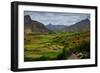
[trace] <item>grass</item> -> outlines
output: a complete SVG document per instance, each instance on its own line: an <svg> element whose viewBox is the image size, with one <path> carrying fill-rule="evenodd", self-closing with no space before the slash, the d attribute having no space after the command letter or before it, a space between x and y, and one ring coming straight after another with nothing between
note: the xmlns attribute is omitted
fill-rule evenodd
<svg viewBox="0 0 100 73"><path fill-rule="evenodd" d="M69 56L73 53L77 54L82 53L82 56L78 58L80 59L83 58L89 58L90 56L89 57L90 51L90 35L89 31L85 32L80 32L82 33L78 32L60 32L49 34L51 33L47 34L25 34L24 41L24 61L42 61L53 60L68 59L68 55Z"/></svg>

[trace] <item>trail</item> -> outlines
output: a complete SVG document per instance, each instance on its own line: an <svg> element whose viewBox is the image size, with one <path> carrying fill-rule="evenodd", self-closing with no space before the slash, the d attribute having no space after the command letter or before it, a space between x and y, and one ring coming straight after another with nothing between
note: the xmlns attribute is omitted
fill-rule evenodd
<svg viewBox="0 0 100 73"><path fill-rule="evenodd" d="M78 55L73 53L67 58L70 59L78 59Z"/></svg>

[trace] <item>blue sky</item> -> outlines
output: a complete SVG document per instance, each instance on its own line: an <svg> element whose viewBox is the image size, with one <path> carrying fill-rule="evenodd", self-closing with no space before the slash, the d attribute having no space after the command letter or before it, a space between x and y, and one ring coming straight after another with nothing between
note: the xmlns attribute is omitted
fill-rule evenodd
<svg viewBox="0 0 100 73"><path fill-rule="evenodd" d="M74 24L80 21L88 18L89 20L90 18L90 14L76 13L69 13L55 12L45 12L31 11L24 11L24 15L30 15L31 19L34 20L38 21L44 24L45 25L51 24L56 25L64 25L69 26Z"/></svg>

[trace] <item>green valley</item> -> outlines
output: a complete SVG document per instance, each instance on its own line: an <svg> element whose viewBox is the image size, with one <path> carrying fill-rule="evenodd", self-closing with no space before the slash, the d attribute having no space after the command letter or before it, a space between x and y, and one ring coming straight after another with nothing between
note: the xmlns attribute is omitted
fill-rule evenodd
<svg viewBox="0 0 100 73"><path fill-rule="evenodd" d="M88 31L86 32L80 32L82 33L76 32L77 33L73 32L61 32L44 34L37 34L33 33L29 34L25 34L24 43L25 44L24 47L25 48L24 51L24 60L27 61L42 61L43 59L43 61L47 60L45 61L50 60L56 60L71 59L70 56L73 54L75 54L77 58L77 59L88 58L90 57L89 52L90 52L89 48L90 50L90 32Z"/></svg>

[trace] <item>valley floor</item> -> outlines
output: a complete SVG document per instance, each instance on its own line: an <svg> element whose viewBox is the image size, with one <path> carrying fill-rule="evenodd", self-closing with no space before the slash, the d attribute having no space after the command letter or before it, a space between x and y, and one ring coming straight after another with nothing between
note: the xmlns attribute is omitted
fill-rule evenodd
<svg viewBox="0 0 100 73"><path fill-rule="evenodd" d="M75 59L85 59L90 58L90 32L88 31L86 32L80 32L82 33L74 32L60 32L56 33L40 34L25 34L24 41L24 60L25 62L32 61L40 61L55 60L60 60Z"/></svg>

